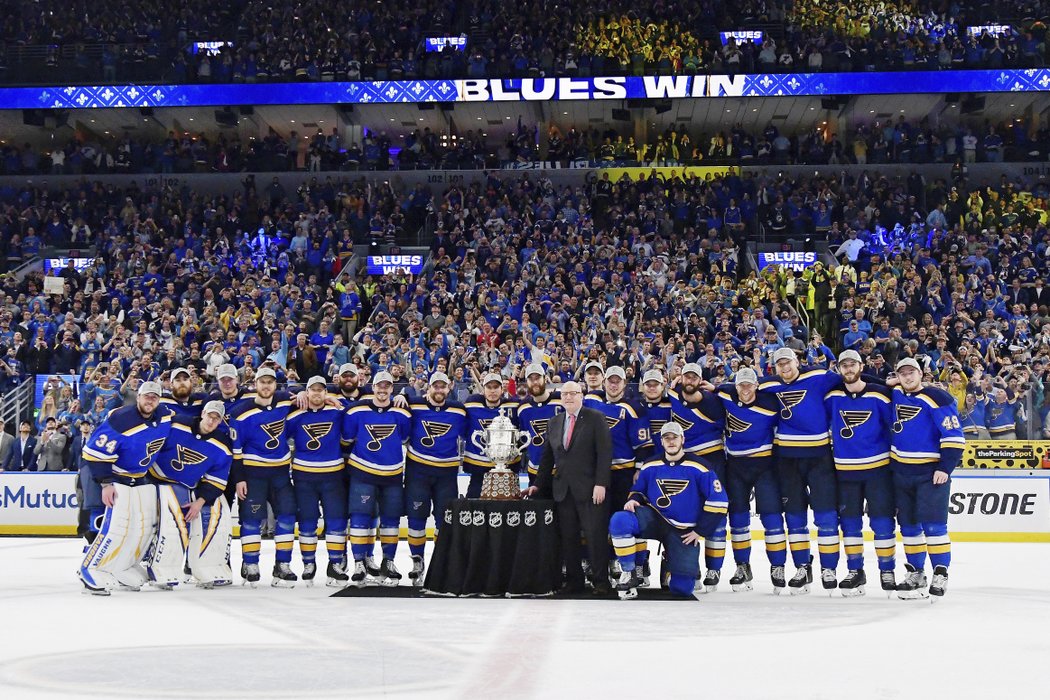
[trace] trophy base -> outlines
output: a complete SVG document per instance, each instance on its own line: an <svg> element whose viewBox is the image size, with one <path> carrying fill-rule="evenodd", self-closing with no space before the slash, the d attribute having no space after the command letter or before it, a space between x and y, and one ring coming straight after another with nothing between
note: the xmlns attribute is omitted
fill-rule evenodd
<svg viewBox="0 0 1050 700"><path fill-rule="evenodd" d="M481 500L518 500L520 496L519 478L516 473L507 469L492 469L484 474L481 493Z"/></svg>

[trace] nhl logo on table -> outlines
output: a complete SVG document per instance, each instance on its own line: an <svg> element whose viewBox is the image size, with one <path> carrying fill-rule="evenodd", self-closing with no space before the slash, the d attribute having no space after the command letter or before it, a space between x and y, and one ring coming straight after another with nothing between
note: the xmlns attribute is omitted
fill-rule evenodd
<svg viewBox="0 0 1050 700"><path fill-rule="evenodd" d="M520 524L521 518L520 513L513 511L507 514L506 522L509 527L516 527Z"/></svg>
<svg viewBox="0 0 1050 700"><path fill-rule="evenodd" d="M545 525L550 525L553 523L554 515L552 509L545 509L544 514L544 521Z"/></svg>
<svg viewBox="0 0 1050 700"><path fill-rule="evenodd" d="M472 521L471 512L469 511L462 511L459 517L459 521L460 525L465 526L470 526Z"/></svg>
<svg viewBox="0 0 1050 700"><path fill-rule="evenodd" d="M497 512L489 513L489 527L493 528L497 528L502 526L502 514Z"/></svg>
<svg viewBox="0 0 1050 700"><path fill-rule="evenodd" d="M453 520L453 514L451 508L447 508L444 513L444 520L445 524L452 524Z"/></svg>
<svg viewBox="0 0 1050 700"><path fill-rule="evenodd" d="M529 511L525 513L524 523L528 527L535 526L537 519L537 513L533 511Z"/></svg>
<svg viewBox="0 0 1050 700"><path fill-rule="evenodd" d="M484 511L477 510L473 512L473 525L478 526L483 526L486 520Z"/></svg>

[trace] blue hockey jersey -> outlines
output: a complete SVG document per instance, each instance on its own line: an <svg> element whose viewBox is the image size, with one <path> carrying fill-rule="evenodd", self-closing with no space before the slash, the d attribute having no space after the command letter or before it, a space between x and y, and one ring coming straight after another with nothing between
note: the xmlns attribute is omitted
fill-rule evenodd
<svg viewBox="0 0 1050 700"><path fill-rule="evenodd" d="M934 471L939 470L950 474L959 464L965 443L955 401L946 391L933 387L924 387L914 393L910 394L895 386L892 393L891 457L893 468L898 469Z"/></svg>
<svg viewBox="0 0 1050 700"><path fill-rule="evenodd" d="M827 394L841 385L841 375L818 367L803 367L795 380L788 384L775 376L764 378L759 387L759 391L773 394L780 404L779 419L775 443L781 456L794 458L815 456L825 453L830 442L828 419L824 399Z"/></svg>
<svg viewBox="0 0 1050 700"><path fill-rule="evenodd" d="M418 399L410 402L409 409L412 418L411 435L407 450L407 468L410 473L456 476L461 464L460 440L467 437L468 422L466 409L461 403L447 400L442 406L435 406L425 399Z"/></svg>
<svg viewBox="0 0 1050 700"><path fill-rule="evenodd" d="M722 401L725 411L725 450L728 456L740 459L767 459L772 457L775 432L779 417L779 403L771 394L756 393L754 402L748 405L741 401L734 385L730 384L719 385L716 395Z"/></svg>
<svg viewBox="0 0 1050 700"><path fill-rule="evenodd" d="M342 447L346 433L345 411L339 408L326 406L319 409L295 409L288 416L285 428L288 439L292 441L294 449L291 463L293 472L304 474L337 474L343 471L345 466Z"/></svg>
<svg viewBox="0 0 1050 700"><path fill-rule="evenodd" d="M649 431L648 418L644 416L634 402L623 400L613 403L607 402L604 392L586 393L583 405L597 410L605 416L609 428L612 441L612 449L611 470L633 469L639 460L651 452L653 445Z"/></svg>
<svg viewBox="0 0 1050 700"><path fill-rule="evenodd" d="M662 426L671 419L671 402L666 396L655 402L649 402L643 397L639 403L639 407L648 423L650 438L654 444L654 448L658 448L659 437Z"/></svg>
<svg viewBox="0 0 1050 700"><path fill-rule="evenodd" d="M720 400L714 395L708 392L701 392L703 398L698 402L685 401L678 389L669 389L668 396L671 406L671 419L680 424L683 429L685 437L685 452L709 465L724 462L724 446L725 410Z"/></svg>
<svg viewBox="0 0 1050 700"><path fill-rule="evenodd" d="M208 399L207 395L200 393L194 393L184 402L178 401L170 395L161 396L161 404L167 407L176 418L196 418L200 417L204 404Z"/></svg>
<svg viewBox="0 0 1050 700"><path fill-rule="evenodd" d="M467 429L463 455L464 470L471 474L483 473L495 465L485 456L483 450L474 442L475 438L480 442L487 427L499 414L501 407L514 425L520 429L520 425L517 414L519 403L515 400L501 400L500 404L494 408L489 407L483 395L477 394L469 397L464 405L467 416ZM521 460L517 460L507 466L514 470Z"/></svg>
<svg viewBox="0 0 1050 700"><path fill-rule="evenodd" d="M538 402L530 396L520 403L518 409L518 418L522 428L532 437L527 449L526 454L528 461L527 469L529 474L536 475L542 456L550 421L556 415L563 411L559 392L552 392L549 398L543 402Z"/></svg>
<svg viewBox="0 0 1050 700"><path fill-rule="evenodd" d="M247 475L265 473L265 470L288 468L291 457L285 426L287 418L292 409L292 397L287 391L278 391L274 395L269 406L260 406L255 399L240 401L234 408L234 414L230 421L234 446L235 470L237 481ZM240 468L245 470L242 476Z"/></svg>
<svg viewBox="0 0 1050 700"><path fill-rule="evenodd" d="M353 443L348 462L354 478L360 478L367 483L382 485L401 480L405 464L405 443L411 436L411 415L408 410L392 406L377 408L372 401L362 401L350 408L346 415L346 438Z"/></svg>
<svg viewBox="0 0 1050 700"><path fill-rule="evenodd" d="M90 468L94 479L100 483L107 483L116 478L138 479L144 476L152 465L155 457L162 448L171 431L172 413L160 405L149 419L144 418L135 404L115 409L103 423L95 429L83 450L83 456Z"/></svg>
<svg viewBox="0 0 1050 700"><path fill-rule="evenodd" d="M890 429L893 422L892 393L888 387L867 383L860 393L852 393L843 388L831 390L825 397L825 405L829 416L834 463L840 479L859 480L865 479L890 464Z"/></svg>
<svg viewBox="0 0 1050 700"><path fill-rule="evenodd" d="M205 403L212 401L222 401L225 411L223 422L224 429L230 434L232 440L236 438L231 423L236 407L240 404L254 399L255 393L239 389L236 395L230 399L223 398L222 394L218 391L214 391L206 397Z"/></svg>
<svg viewBox="0 0 1050 700"><path fill-rule="evenodd" d="M728 511L728 500L723 486L715 474L689 455L677 462L669 462L663 457L645 462L629 495L629 499L651 506L670 526L683 531L692 530L708 536L725 523Z"/></svg>
<svg viewBox="0 0 1050 700"><path fill-rule="evenodd" d="M195 491L195 495L210 503L223 494L230 475L233 456L232 440L225 431L218 429L207 435L201 435L199 427L200 419L177 417L172 420L170 433L150 470L150 474L160 481L180 484Z"/></svg>
<svg viewBox="0 0 1050 700"><path fill-rule="evenodd" d="M980 429L987 429L986 418L988 402L987 398L978 395L976 402L969 412L960 413L960 420L963 430L965 436L970 439L977 439Z"/></svg>
<svg viewBox="0 0 1050 700"><path fill-rule="evenodd" d="M1016 430L1017 412L1017 403L1004 402L1000 403L993 398L988 401L985 410L986 427L992 439L1001 439L1003 435Z"/></svg>

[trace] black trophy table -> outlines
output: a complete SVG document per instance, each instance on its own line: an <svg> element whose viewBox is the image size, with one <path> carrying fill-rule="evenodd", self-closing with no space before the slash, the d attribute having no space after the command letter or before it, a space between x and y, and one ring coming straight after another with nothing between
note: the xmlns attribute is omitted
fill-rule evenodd
<svg viewBox="0 0 1050 700"><path fill-rule="evenodd" d="M555 502L546 500L501 501L474 499L456 499L445 511L424 586L427 593L463 596L474 595L492 596L547 595L557 590L561 581L561 568Z"/></svg>

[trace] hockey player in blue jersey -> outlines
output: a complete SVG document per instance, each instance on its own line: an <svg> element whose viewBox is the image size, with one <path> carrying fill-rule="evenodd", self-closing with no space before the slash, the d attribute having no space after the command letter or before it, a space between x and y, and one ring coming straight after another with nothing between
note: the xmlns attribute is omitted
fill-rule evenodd
<svg viewBox="0 0 1050 700"><path fill-rule="evenodd" d="M758 393L758 376L752 368L744 367L735 372L734 383L717 387L716 394L725 408L726 489L729 503L729 522L734 558L738 568L729 582L734 591L753 591L753 576L750 565L751 543L750 521L752 492L764 531L765 550L771 567L771 578L776 595L785 587L786 538L780 491L773 456L773 445L779 410L778 401L769 394Z"/></svg>
<svg viewBox="0 0 1050 700"><path fill-rule="evenodd" d="M161 403L171 411L176 418L200 418L202 408L208 397L202 393L196 393L192 392L193 382L192 375L188 369L183 367L179 367L172 370L169 377L170 389L170 394L162 397Z"/></svg>
<svg viewBox="0 0 1050 700"><path fill-rule="evenodd" d="M221 401L212 401L204 404L200 418L177 417L172 421L170 433L148 474L157 484L159 511L157 534L146 566L151 584L161 587L173 587L182 581L184 561L188 561L189 569L199 587L210 588L233 584L228 558L232 528L230 510L222 495L228 480L232 463L232 440L222 427L225 410Z"/></svg>
<svg viewBox="0 0 1050 700"><path fill-rule="evenodd" d="M250 397L252 393L239 386L239 376L235 366L229 363L220 365L216 371L217 390L211 392L207 397L207 401L219 400L223 403L225 411L223 422L223 429L229 433L232 440L235 436L231 430L230 422L233 416L234 408L242 401ZM231 478L224 492L228 505L232 508L236 495L236 482Z"/></svg>
<svg viewBox="0 0 1050 700"><path fill-rule="evenodd" d="M896 371L899 384L893 391L893 412L890 439L890 453L898 520L905 549L907 576L897 587L898 596L907 599L927 597L924 567L927 553L934 568L929 588L929 595L943 596L946 590L951 553L947 524L951 474L960 462L965 444L955 399L942 389L922 386L922 370L914 358L906 358L897 362Z"/></svg>
<svg viewBox="0 0 1050 700"><path fill-rule="evenodd" d="M826 591L837 588L836 566L839 554L839 540L835 473L831 455L828 421L824 401L825 394L841 385L841 377L836 373L817 367L800 368L797 356L792 348L783 347L774 352L773 361L777 376L764 379L759 388L760 392L773 393L780 405L779 418L776 437L777 469L788 532L788 542L796 572L788 584L791 594L806 594L813 580L808 510L812 509L818 535L822 585Z"/></svg>
<svg viewBox="0 0 1050 700"><path fill-rule="evenodd" d="M867 511L870 528L873 532L882 590L895 591L895 538L893 480L889 467L890 455L890 430L892 423L892 392L885 386L866 383L861 374L863 367L861 357L855 350L846 350L839 356L837 367L843 379L843 387L829 392L824 399L830 421L833 454L838 483L838 507L848 571L847 575L838 585L844 597L863 596L866 577L863 567L863 514Z"/></svg>
<svg viewBox="0 0 1050 700"><path fill-rule="evenodd" d="M652 369L645 372L642 378L641 386L642 394L640 406L648 423L649 433L655 449L659 449L655 444L663 424L671 419L671 404L665 393L666 381L659 370Z"/></svg>
<svg viewBox="0 0 1050 700"><path fill-rule="evenodd" d="M355 562L349 585L360 587L376 582L382 585L396 586L402 578L394 563L398 543L400 522L403 510L403 476L405 464L405 442L411 437L411 415L408 410L392 404L393 376L382 370L375 375L371 399L354 404L346 413L346 438L353 443L348 460L350 471L349 511L350 517L350 543ZM374 522L377 503L380 520L379 536L384 557L377 582L368 572L365 566L365 557L370 551L369 530Z"/></svg>
<svg viewBox="0 0 1050 700"><path fill-rule="evenodd" d="M587 392L584 399L584 406L595 409L605 415L613 441L612 447L611 480L609 496L610 510L615 511L622 508L633 485L637 464L651 453L653 446L647 422L636 403L625 398L626 376L623 367L613 366L605 373L604 391Z"/></svg>
<svg viewBox="0 0 1050 700"><path fill-rule="evenodd" d="M664 424L671 420L671 403L665 392L666 381L662 373L654 368L645 372L641 381L641 399L638 404L649 432L651 443L658 443L660 431ZM649 555L646 543L642 540L639 544L638 560L641 566L642 586L648 586L650 574ZM661 446L654 444L652 449L658 452Z"/></svg>
<svg viewBox="0 0 1050 700"><path fill-rule="evenodd" d="M441 372L435 372L430 378L428 391L424 399L411 401L409 405L411 416L411 438L408 444L404 484L404 509L407 516L408 539L412 562L409 578L413 586L422 587L424 578L424 556L427 520L433 511L436 533L447 505L458 497L458 475L462 465L461 443L467 436L468 421L465 407L460 403L448 400L451 383L448 376Z"/></svg>
<svg viewBox="0 0 1050 700"><path fill-rule="evenodd" d="M560 394L548 388L546 371L542 364L534 363L528 366L525 373L528 396L519 404L518 417L521 426L531 437L525 456L527 460L527 469L530 486L534 483L539 464L543 454L548 427L551 419L563 410L560 403Z"/></svg>
<svg viewBox="0 0 1050 700"><path fill-rule="evenodd" d="M290 569L296 517L296 502L289 472L291 457L285 428L287 418L292 409L292 397L287 391L277 391L276 374L272 368L263 366L255 374L255 391L252 397L236 404L230 423L234 445L234 463L232 475L241 504L239 511L242 557L241 575L245 582L254 587L260 579L259 562L262 522L266 515L267 501L272 505L276 522L274 539L276 554L272 585L276 587L293 587L298 578Z"/></svg>
<svg viewBox="0 0 1050 700"><path fill-rule="evenodd" d="M481 393L470 396L464 404L466 410L468 427L463 456L464 469L470 476L466 498L480 498L484 475L495 466L488 458L480 446L483 434L491 421L497 417L502 409L515 426L518 426L517 410L519 402L504 397L503 379L498 373L488 373L483 377ZM516 461L507 466L515 471L521 463Z"/></svg>
<svg viewBox="0 0 1050 700"><path fill-rule="evenodd" d="M724 444L725 412L721 401L711 393L701 389L702 379L702 368L697 363L689 363L683 366L679 387L667 390L671 406L671 420L682 426L685 439L684 448L690 457L700 462L720 479L724 479L725 461ZM702 581L697 580L697 589L714 593L720 580L720 575L725 556L726 534L724 530L713 530L705 540L705 562L707 571Z"/></svg>
<svg viewBox="0 0 1050 700"><path fill-rule="evenodd" d="M339 368L335 380L338 387L335 393L336 397L344 409L348 409L357 402L371 398L372 390L370 385L360 386L360 377L358 368L352 363L344 363ZM364 561L367 574L373 579L378 580L380 573L379 565L375 563L374 553L377 541L378 524L379 520L378 503L375 503L375 511L372 524L368 529L368 534L363 536L360 540L367 540L367 544L359 545L366 548L368 553Z"/></svg>
<svg viewBox="0 0 1050 700"><path fill-rule="evenodd" d="M141 563L153 538L157 515L157 492L155 484L145 477L170 433L172 417L169 410L160 406L162 387L157 381L147 381L140 385L135 405L116 409L94 432L83 452L95 481L102 485L102 500L106 510L100 532L86 552L79 571L79 576L88 593L107 596L114 588L138 589L147 582L148 576Z"/></svg>
<svg viewBox="0 0 1050 700"><path fill-rule="evenodd" d="M668 422L661 430L660 439L663 453L660 458L648 461L639 472L637 481L623 510L612 515L609 528L611 538L622 572L616 586L622 600L635 598L642 579L635 564L638 540L657 539L662 543L667 553L665 564L670 574L670 590L677 595L691 596L699 570L699 554L697 548L702 537L708 537L720 530L724 532L728 503L724 489L716 475L684 450L684 432L680 423Z"/></svg>
<svg viewBox="0 0 1050 700"><path fill-rule="evenodd" d="M286 433L294 448L291 463L299 526L299 546L303 564L302 580L311 585L316 576L316 557L319 521L323 513L325 542L327 557L326 584L332 587L343 587L349 579L346 569L347 513L347 480L342 446L345 426L344 409L327 404L327 381L321 375L309 378L306 386L307 408L294 410L289 414L286 424Z"/></svg>

